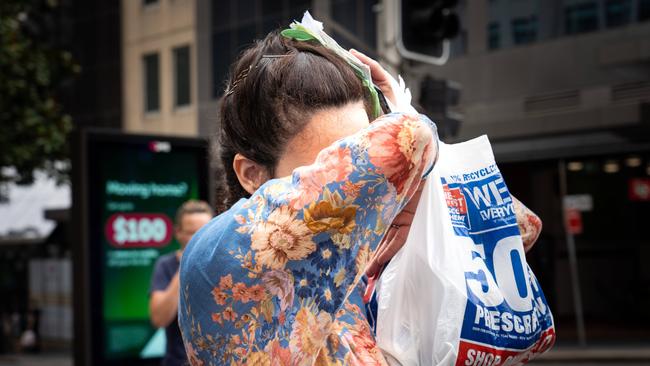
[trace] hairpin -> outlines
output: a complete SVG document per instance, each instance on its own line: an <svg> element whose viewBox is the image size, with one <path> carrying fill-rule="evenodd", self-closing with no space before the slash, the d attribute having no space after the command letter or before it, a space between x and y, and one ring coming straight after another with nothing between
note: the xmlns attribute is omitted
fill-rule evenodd
<svg viewBox="0 0 650 366"><path fill-rule="evenodd" d="M266 55L262 55L261 58L282 58L288 56L287 54L264 54Z"/></svg>
<svg viewBox="0 0 650 366"><path fill-rule="evenodd" d="M252 68L252 65L249 65L249 67L241 72L240 73L235 79L228 87L225 92L225 96L228 96L232 94L239 83L243 81L247 76Z"/></svg>
<svg viewBox="0 0 650 366"><path fill-rule="evenodd" d="M247 69L243 70L226 90L225 92L225 96L228 96L232 94L239 83L241 83L249 74L253 67L251 64ZM283 54L266 54L262 55L260 59L270 59L283 58L289 55Z"/></svg>

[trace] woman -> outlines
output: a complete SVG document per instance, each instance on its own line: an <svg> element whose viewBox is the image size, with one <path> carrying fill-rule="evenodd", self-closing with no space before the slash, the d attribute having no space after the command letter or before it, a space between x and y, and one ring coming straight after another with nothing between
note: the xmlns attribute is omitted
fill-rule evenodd
<svg viewBox="0 0 650 366"><path fill-rule="evenodd" d="M190 362L194 365L224 364L271 365L354 364L363 365L386 364L376 346L364 313L362 297L365 287L359 280L390 225L416 192L422 179L432 167L438 153L435 125L424 116L396 114L382 116L371 124L368 92L346 62L324 47L312 42L295 41L273 33L248 49L233 66L231 81L221 106L221 145L230 209L213 220L196 234L183 255L181 266L181 295L179 321ZM384 71L372 64L374 78L379 79Z"/></svg>

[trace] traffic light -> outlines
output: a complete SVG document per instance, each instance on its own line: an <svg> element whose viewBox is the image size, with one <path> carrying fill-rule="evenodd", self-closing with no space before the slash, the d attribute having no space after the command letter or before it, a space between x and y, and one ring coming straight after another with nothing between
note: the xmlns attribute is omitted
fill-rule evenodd
<svg viewBox="0 0 650 366"><path fill-rule="evenodd" d="M406 58L438 65L443 64L447 61L449 54L449 40L455 37L460 32L460 20L455 11L458 1L454 0L401 0L400 22L400 32L398 39L398 51Z"/></svg>
<svg viewBox="0 0 650 366"><path fill-rule="evenodd" d="M426 76L421 80L420 91L419 105L424 109L426 114L437 124L438 129L438 133L441 139L455 138L458 134L462 120L462 115L450 111L449 107L458 106L461 93L459 84L451 81L440 79L435 79L430 76Z"/></svg>

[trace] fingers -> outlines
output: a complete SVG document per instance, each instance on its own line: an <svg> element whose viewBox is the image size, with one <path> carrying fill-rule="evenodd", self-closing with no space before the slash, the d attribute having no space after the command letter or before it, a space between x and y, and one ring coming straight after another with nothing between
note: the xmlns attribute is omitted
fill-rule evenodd
<svg viewBox="0 0 650 366"><path fill-rule="evenodd" d="M423 191L424 185L424 181L421 181L417 189L409 201L402 210L402 212L407 211L405 212L410 212L414 214L418 206L419 201Z"/></svg>
<svg viewBox="0 0 650 366"><path fill-rule="evenodd" d="M383 250L380 250L376 258L377 262L382 265L390 261L395 254L402 248L406 241L411 227L406 226L402 226L393 231L396 232L392 239L384 246Z"/></svg>
<svg viewBox="0 0 650 366"><path fill-rule="evenodd" d="M425 185L421 183L409 201L395 218L393 222L394 225L404 226L405 225L410 226L412 222L417 209L424 186Z"/></svg>
<svg viewBox="0 0 650 366"><path fill-rule="evenodd" d="M368 277L372 277L376 275L379 271L381 269L381 265L374 259L373 259L368 266L365 273Z"/></svg>
<svg viewBox="0 0 650 366"><path fill-rule="evenodd" d="M371 277L372 277L378 273L381 268L381 265L378 264L376 260L373 259L368 266L368 268L366 268L366 276Z"/></svg>
<svg viewBox="0 0 650 366"><path fill-rule="evenodd" d="M377 251L376 251L373 259L376 258L386 245L392 241L396 234L397 230L391 226L382 240L378 246Z"/></svg>
<svg viewBox="0 0 650 366"><path fill-rule="evenodd" d="M394 92L390 83L391 76L388 73L377 61L354 49L350 49L350 53L351 53L360 60L359 61L366 65L370 68L372 81L382 92L387 99L392 103L395 103L396 100Z"/></svg>
<svg viewBox="0 0 650 366"><path fill-rule="evenodd" d="M405 210L402 210L394 219L392 224L398 226L410 226L413 220L415 214L414 210L413 212Z"/></svg>
<svg viewBox="0 0 650 366"><path fill-rule="evenodd" d="M384 265L389 262L396 253L402 248L406 241L410 228L409 226L402 226L398 227L392 227L380 245L376 253L366 271L366 275L371 277L377 274L382 267Z"/></svg>
<svg viewBox="0 0 650 366"><path fill-rule="evenodd" d="M386 234L379 244L377 250L371 259L367 267L365 272L368 277L373 277L381 269L381 265L377 261L377 256L381 252L388 242L389 243L395 235L395 230L389 229Z"/></svg>
<svg viewBox="0 0 650 366"><path fill-rule="evenodd" d="M380 83L388 80L387 72L378 62L362 53L354 49L350 49L350 52L356 57L363 63L369 66L371 73L372 79L378 83Z"/></svg>
<svg viewBox="0 0 650 366"><path fill-rule="evenodd" d="M386 245L392 241L396 234L396 229L394 229L392 225L388 230L386 234L382 239L379 245L378 246L376 251L372 259L374 260L383 249Z"/></svg>
<svg viewBox="0 0 650 366"><path fill-rule="evenodd" d="M366 274L371 277L377 274L385 264L389 262L392 257L400 250L406 241L407 236L408 238L409 227L400 227L395 229L389 230L393 234L390 236L387 235L385 240L382 243L366 271Z"/></svg>

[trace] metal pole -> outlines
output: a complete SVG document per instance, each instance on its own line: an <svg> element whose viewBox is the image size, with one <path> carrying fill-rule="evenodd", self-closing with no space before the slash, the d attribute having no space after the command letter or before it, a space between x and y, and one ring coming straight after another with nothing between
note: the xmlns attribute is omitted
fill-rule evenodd
<svg viewBox="0 0 650 366"><path fill-rule="evenodd" d="M586 338L580 285L574 236L569 230L567 226L567 214L564 206L565 198L567 195L567 187L566 164L564 159L560 159L558 166L559 170L560 191L562 210L563 223L565 231L569 263L575 314L578 340L580 346L586 346Z"/></svg>

